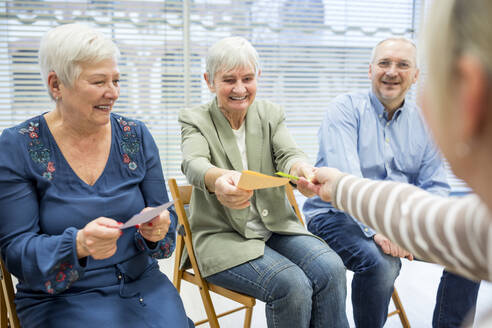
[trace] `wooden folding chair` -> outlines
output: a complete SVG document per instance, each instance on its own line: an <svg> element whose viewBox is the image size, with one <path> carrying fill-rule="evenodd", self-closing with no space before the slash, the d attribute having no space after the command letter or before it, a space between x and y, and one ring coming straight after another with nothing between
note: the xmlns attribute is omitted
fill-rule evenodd
<svg viewBox="0 0 492 328"><path fill-rule="evenodd" d="M388 317L398 314L402 325L405 328L410 328L410 324L402 304L396 289L395 287L394 290L392 294L392 299L395 306L395 310L394 311L389 313Z"/></svg>
<svg viewBox="0 0 492 328"><path fill-rule="evenodd" d="M175 179L169 179L169 186L173 199L179 223L178 233L175 254L175 260L173 282L179 293L181 285L181 280L187 281L199 287L199 290L208 318L194 323L197 326L208 322L211 328L220 328L218 321L220 317L245 309L245 313L244 328L249 328L251 323L253 308L256 302L255 298L250 296L227 289L208 282L201 276L196 259L192 242L192 237L187 215L184 206L189 204L192 190L192 186L188 185L184 186L178 186ZM211 291L241 304L242 306L220 314L216 314L210 295L209 291ZM186 248L191 265L191 272L185 268L181 269L181 259L184 248Z"/></svg>
<svg viewBox="0 0 492 328"><path fill-rule="evenodd" d="M20 328L19 320L16 313L14 299L14 290L12 281L10 273L7 270L4 264L2 259L0 257L0 279L1 283L0 298L0 327Z"/></svg>

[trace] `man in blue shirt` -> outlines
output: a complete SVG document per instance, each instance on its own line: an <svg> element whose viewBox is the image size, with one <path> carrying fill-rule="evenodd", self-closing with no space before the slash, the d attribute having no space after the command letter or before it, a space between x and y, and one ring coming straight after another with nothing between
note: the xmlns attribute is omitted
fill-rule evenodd
<svg viewBox="0 0 492 328"><path fill-rule="evenodd" d="M326 166L335 167L344 172L371 179L400 181L413 184L430 192L444 196L448 195L450 188L446 179L446 173L442 160L430 137L416 105L405 99L407 91L417 80L419 73L416 61L416 47L411 41L401 38L390 38L380 42L373 50L369 71L372 87L369 91L344 94L334 99L329 106L319 131L319 150L316 166ZM413 260L412 255L389 240L328 203L321 201L319 196L306 200L303 208L308 224L309 231L323 238L340 256L348 269L354 272L352 284L352 297L354 320L357 327L382 327L386 320L394 282L399 273L401 265L400 256Z"/></svg>

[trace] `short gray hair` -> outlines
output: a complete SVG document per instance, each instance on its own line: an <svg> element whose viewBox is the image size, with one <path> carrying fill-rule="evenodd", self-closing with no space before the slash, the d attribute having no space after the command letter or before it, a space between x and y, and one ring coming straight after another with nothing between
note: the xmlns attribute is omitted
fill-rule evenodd
<svg viewBox="0 0 492 328"><path fill-rule="evenodd" d="M112 59L116 61L119 57L120 53L116 45L110 39L105 37L102 33L85 24L66 24L53 28L46 33L41 40L39 52L39 61L43 80L46 86L49 73L54 72L63 84L71 87L79 76L81 71L80 63L97 63L103 60Z"/></svg>
<svg viewBox="0 0 492 328"><path fill-rule="evenodd" d="M375 59L377 48L384 43L388 41L400 41L405 42L413 46L415 50L415 53L414 62L417 68L418 67L418 63L417 48L414 42L410 39L403 37L389 37L387 38L382 40L377 43L373 48L371 54L371 58L370 63L373 63Z"/></svg>
<svg viewBox="0 0 492 328"><path fill-rule="evenodd" d="M432 106L439 110L444 110L449 107L450 96L453 92L452 88L456 79L456 66L458 59L464 55L471 55L481 62L490 82L492 78L492 19L492 1L474 0L448 0L444 1L435 1L426 22L424 45L428 67L428 80L427 87L432 95Z"/></svg>
<svg viewBox="0 0 492 328"><path fill-rule="evenodd" d="M210 47L206 59L206 72L209 78L209 83L213 86L214 77L217 72L222 71L229 71L235 68L244 67L251 67L254 71L255 75L257 75L260 69L259 58L258 53L248 40L242 37L227 37L220 40Z"/></svg>

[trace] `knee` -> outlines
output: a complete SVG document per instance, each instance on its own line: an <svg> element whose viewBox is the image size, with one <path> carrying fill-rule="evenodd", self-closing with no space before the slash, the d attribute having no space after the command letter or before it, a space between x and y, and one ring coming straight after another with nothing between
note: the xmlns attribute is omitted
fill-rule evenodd
<svg viewBox="0 0 492 328"><path fill-rule="evenodd" d="M367 271L376 279L382 284L388 284L388 286L393 286L394 282L398 276L400 271L401 266L401 262L399 258L390 256L376 256L371 267Z"/></svg>
<svg viewBox="0 0 492 328"><path fill-rule="evenodd" d="M271 280L268 297L266 298L271 302L281 300L285 301L286 304L293 309L299 309L305 306L311 306L311 301L313 293L313 290L311 282L300 268L296 266L290 266L277 273Z"/></svg>
<svg viewBox="0 0 492 328"><path fill-rule="evenodd" d="M314 266L317 268L314 272L313 282L318 286L329 286L327 285L341 286L346 287L346 269L341 259L335 252L331 251L324 254L317 259L318 265Z"/></svg>

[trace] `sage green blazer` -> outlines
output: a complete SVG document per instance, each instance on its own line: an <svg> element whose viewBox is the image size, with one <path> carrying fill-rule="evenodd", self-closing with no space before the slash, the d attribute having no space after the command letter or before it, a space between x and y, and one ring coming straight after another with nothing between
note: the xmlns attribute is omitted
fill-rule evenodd
<svg viewBox="0 0 492 328"><path fill-rule="evenodd" d="M215 167L239 171L243 170L242 162L233 132L228 121L219 109L215 98L212 102L189 109L183 109L178 116L181 125L182 151L183 155L182 170L191 184L195 187L191 199L191 210L189 218L194 248L201 273L205 277L257 258L263 255L265 242L260 238L246 238L253 234L246 226L251 208L236 210L225 207L217 200L216 195L207 191L204 180L205 174L210 168ZM286 127L283 109L279 106L267 101L255 100L248 109L245 121L248 169L272 176L276 171L289 172L292 165L298 161L307 161L306 155L297 147ZM291 208L285 195L284 187L255 190L254 203L266 228L274 233L311 235L300 222Z"/></svg>

